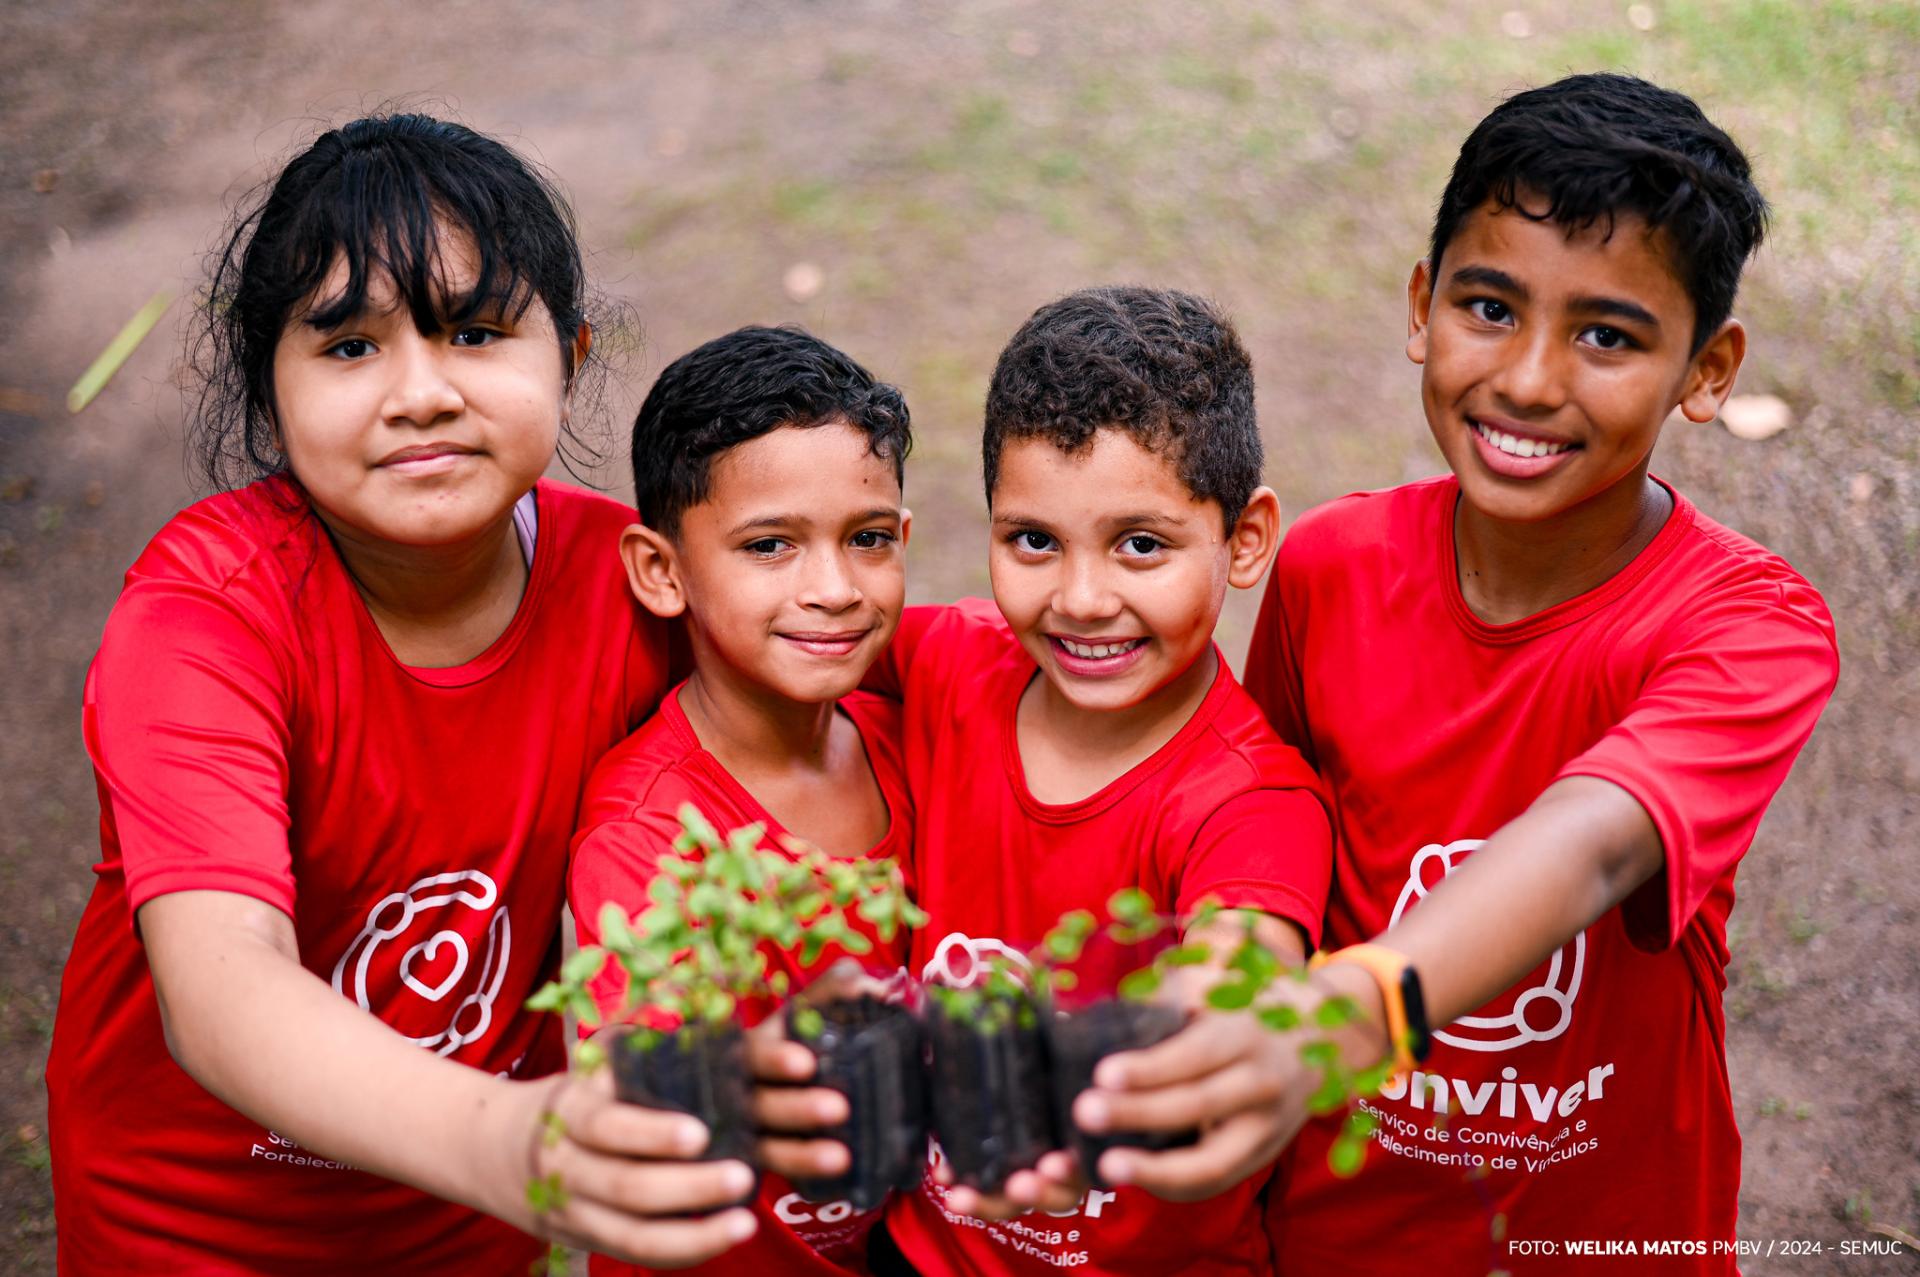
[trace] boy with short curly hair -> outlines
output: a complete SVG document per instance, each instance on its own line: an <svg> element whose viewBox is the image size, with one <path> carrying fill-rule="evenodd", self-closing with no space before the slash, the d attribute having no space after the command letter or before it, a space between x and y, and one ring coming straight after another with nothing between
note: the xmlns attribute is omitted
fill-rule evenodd
<svg viewBox="0 0 1920 1277"><path fill-rule="evenodd" d="M1300 746L1332 786L1339 838L1325 962L1305 997L1351 996L1368 1014L1338 1040L1353 1068L1391 1059L1397 1075L1362 1106L1380 1125L1360 1175L1341 1180L1327 1166L1331 1122L1308 1124L1272 1197L1271 1231L1282 1270L1329 1275L1404 1273L1412 1255L1430 1272L1569 1272L1579 1241L1633 1270L1732 1273L1741 1145L1729 1097L1722 1004L1734 870L1833 690L1838 666L1833 622L1819 594L1782 559L1710 519L1648 468L1670 414L1710 423L1733 388L1746 336L1730 312L1742 266L1761 239L1766 209L1739 148L1685 96L1623 75L1580 75L1510 98L1466 140L1409 289L1409 357L1421 366L1424 413L1452 473L1390 490L1344 497L1300 519L1279 555L1248 661L1248 686L1282 736ZM1299 1129L1311 1084L1294 1038L1269 1039L1243 1086L1206 1094L1179 1081L1198 1045L1177 1041L1108 1062L1083 1106L1119 1128L1169 1127L1263 1112L1277 1141ZM1260 1165L1212 1136L1179 1155L1108 1154L1107 1176L1177 1194L1213 1191Z"/></svg>
<svg viewBox="0 0 1920 1277"><path fill-rule="evenodd" d="M1317 939L1332 848L1317 780L1296 751L1280 743L1232 674L1211 638L1227 588L1255 585L1271 560L1278 531L1277 498L1262 485L1250 359L1225 317L1201 298L1139 287L1078 291L1035 312L1002 352L988 396L983 440L994 600L909 611L880 666L904 692L908 772L915 803L918 901L931 920L913 938L911 962L924 979L952 975L941 955L1028 949L1067 910L1103 911L1116 890L1139 888L1165 913L1190 915L1204 898L1257 915L1255 926L1274 949L1297 960ZM1020 1175L1000 1200L934 1182L894 1200L887 1229L918 1271L994 1273L1265 1273L1270 1251L1255 1208L1258 1178L1208 1203L1174 1207L1128 1187L1048 1199L1037 1175ZM1049 1211L1020 1222L985 1221L1022 1205Z"/></svg>

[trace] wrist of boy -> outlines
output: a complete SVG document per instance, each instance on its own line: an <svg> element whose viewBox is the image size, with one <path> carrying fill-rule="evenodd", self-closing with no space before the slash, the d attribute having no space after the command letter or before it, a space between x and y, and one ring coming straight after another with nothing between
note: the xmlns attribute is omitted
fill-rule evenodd
<svg viewBox="0 0 1920 1277"><path fill-rule="evenodd" d="M1356 1006L1359 1013L1329 1037L1339 1049L1344 1067L1356 1072L1373 1068L1392 1059L1394 1054L1383 995L1377 980L1369 970L1355 963L1334 960L1317 967L1312 976L1327 997L1344 997Z"/></svg>

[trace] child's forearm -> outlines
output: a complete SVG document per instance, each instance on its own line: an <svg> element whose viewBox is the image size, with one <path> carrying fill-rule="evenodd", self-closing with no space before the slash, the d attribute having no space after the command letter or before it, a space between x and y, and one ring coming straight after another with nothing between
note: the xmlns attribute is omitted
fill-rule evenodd
<svg viewBox="0 0 1920 1277"><path fill-rule="evenodd" d="M1663 849L1653 822L1639 802L1618 786L1596 778L1573 777L1550 786L1523 814L1497 831L1380 940L1406 957L1420 975L1429 1022L1438 1028L1476 1009L1511 986L1662 869Z"/></svg>
<svg viewBox="0 0 1920 1277"><path fill-rule="evenodd" d="M681 1267L711 1258L755 1232L754 1216L739 1205L753 1189L753 1172L738 1160L693 1162L708 1136L694 1118L615 1102L607 1070L525 1082L510 1082L423 1051L333 991L299 963L291 920L263 903L233 893L199 890L160 897L138 912L170 1050L186 1071L221 1100L316 1152L480 1210L549 1239L649 1266ZM538 1212L528 1191L536 1180L545 1188Z"/></svg>
<svg viewBox="0 0 1920 1277"><path fill-rule="evenodd" d="M336 993L299 963L292 922L272 907L232 893L205 891L166 895L143 906L139 915L170 1049L183 1068L222 1101L319 1155L398 1180L532 1229L534 1223L524 1192L537 1114L519 1110L539 1100L532 1087L517 1085L422 1051Z"/></svg>

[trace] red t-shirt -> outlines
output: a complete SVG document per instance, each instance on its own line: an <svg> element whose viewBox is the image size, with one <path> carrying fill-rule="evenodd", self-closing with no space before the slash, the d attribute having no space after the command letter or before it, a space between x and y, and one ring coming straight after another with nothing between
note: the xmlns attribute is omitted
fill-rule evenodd
<svg viewBox="0 0 1920 1277"><path fill-rule="evenodd" d="M560 1017L522 1011L523 1000L556 972L566 850L589 768L653 707L667 682L664 631L631 605L615 548L631 511L577 488L538 484L538 542L524 594L510 627L481 655L458 668L412 669L396 661L306 501L287 480L270 480L198 503L168 523L129 571L85 685L84 736L97 773L103 857L65 972L47 1079L62 1273L521 1273L545 1249L528 1236L477 1212L312 1155L220 1103L177 1067L166 1045L133 911L163 893L210 888L258 898L292 917L304 966L424 1049L506 1076L533 1077L564 1066Z"/></svg>
<svg viewBox="0 0 1920 1277"><path fill-rule="evenodd" d="M786 831L699 741L680 705L678 687L664 699L656 716L603 759L590 784L569 874L568 893L583 945L598 943L598 916L605 902L615 901L631 914L648 907L647 890L681 828L676 812L690 802L722 833L760 821L774 838ZM760 1227L753 1239L690 1271L710 1275L820 1274L824 1277L866 1272L865 1239L882 1209L856 1213L847 1201L806 1201L782 1177L766 1171L755 1207ZM871 769L889 810L888 833L868 854L910 866L913 821L900 742L901 707L884 697L856 691L839 704L859 730ZM796 991L844 954L836 944L804 967L795 953L771 949L770 971L784 971ZM861 961L895 969L906 960L905 935L883 945L865 920L848 919L875 947ZM609 1016L622 1010L625 974L611 963L595 985L596 998ZM589 1270L600 1277L641 1271L596 1254Z"/></svg>
<svg viewBox="0 0 1920 1277"><path fill-rule="evenodd" d="M1042 804L1026 785L1015 732L1017 702L1037 671L991 603L974 599L951 608L910 608L879 671L905 691L907 763L916 806L916 882L931 923L913 936L912 967L926 978L956 950L1031 949L1064 912L1085 908L1104 918L1107 899L1123 887L1141 888L1164 910L1186 914L1206 896L1291 919L1317 939L1331 860L1330 828L1316 778L1295 750L1280 743L1221 658L1215 682L1194 715L1163 748L1093 795L1070 804ZM1265 1173L1208 1202L1169 1204L1136 1189L1092 1190L1065 1216L1033 1215L991 1224L947 1213L943 1190L928 1178L919 1193L899 1195L889 1207L888 1227L907 1259L927 1272L1157 1274L1266 1273L1271 1264L1254 1201L1268 1179Z"/></svg>
<svg viewBox="0 0 1920 1277"><path fill-rule="evenodd" d="M1566 1242L1636 1243L1632 1271L1735 1272L1733 1259L1712 1249L1734 1239L1740 1144L1729 1097L1721 1001L1734 868L1827 700L1838 672L1833 624L1819 595L1781 559L1705 517L1676 492L1668 523L1626 569L1594 590L1514 624L1490 626L1472 615L1459 591L1453 533L1458 484L1450 476L1336 501L1303 517L1285 538L1253 640L1246 682L1282 736L1301 745L1332 788L1338 838L1328 948L1375 937L1557 779L1592 775L1622 786L1648 810L1664 843L1665 871L1571 942L1512 991L1441 1031L1423 1068L1371 1104L1382 1123L1361 1175L1341 1181L1326 1168L1331 1123L1312 1123L1299 1137L1273 1192L1270 1224L1281 1271L1330 1275L1490 1271L1557 1273L1578 1262ZM1708 1253L1673 1258L1650 1241Z"/></svg>

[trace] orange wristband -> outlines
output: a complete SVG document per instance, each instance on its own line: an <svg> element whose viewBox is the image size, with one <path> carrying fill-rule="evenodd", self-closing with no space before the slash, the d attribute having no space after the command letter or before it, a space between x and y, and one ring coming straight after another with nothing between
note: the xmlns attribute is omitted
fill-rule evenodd
<svg viewBox="0 0 1920 1277"><path fill-rule="evenodd" d="M1374 943L1361 943L1337 950L1316 952L1309 961L1309 970L1315 970L1335 962L1345 962L1361 967L1373 977L1381 993L1389 1039L1390 1054L1395 1078L1405 1077L1415 1064L1407 1007L1402 987L1402 979L1410 964L1406 957L1393 949Z"/></svg>

